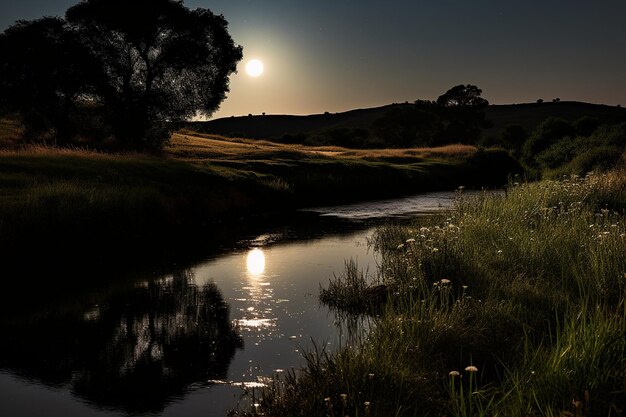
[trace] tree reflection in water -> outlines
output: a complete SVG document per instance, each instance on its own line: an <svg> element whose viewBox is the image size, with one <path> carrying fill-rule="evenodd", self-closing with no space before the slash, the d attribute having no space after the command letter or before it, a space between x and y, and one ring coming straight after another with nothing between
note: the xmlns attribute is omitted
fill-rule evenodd
<svg viewBox="0 0 626 417"><path fill-rule="evenodd" d="M170 277L145 283L126 293L112 296L103 304L90 311L58 317L51 316L26 326L4 326L0 348L0 367L21 376L49 385L68 385L73 393L101 407L121 410L131 413L160 411L172 400L183 395L193 384L205 384L209 380L226 378L229 365L237 349L243 347L242 339L229 320L229 308L218 288L212 283L199 287L194 285L192 275L187 271Z"/></svg>

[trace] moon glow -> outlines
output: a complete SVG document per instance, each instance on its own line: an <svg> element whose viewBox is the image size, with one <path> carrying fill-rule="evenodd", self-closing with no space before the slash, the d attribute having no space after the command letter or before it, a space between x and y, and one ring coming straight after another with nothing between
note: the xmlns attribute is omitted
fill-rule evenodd
<svg viewBox="0 0 626 417"><path fill-rule="evenodd" d="M245 68L248 75L252 77L258 77L263 74L264 70L264 66L262 62L260 60L256 59L251 59L253 60L248 61Z"/></svg>
<svg viewBox="0 0 626 417"><path fill-rule="evenodd" d="M262 250L255 248L248 253L246 262L248 271L250 275L254 276L258 276L264 273L265 267L265 256Z"/></svg>

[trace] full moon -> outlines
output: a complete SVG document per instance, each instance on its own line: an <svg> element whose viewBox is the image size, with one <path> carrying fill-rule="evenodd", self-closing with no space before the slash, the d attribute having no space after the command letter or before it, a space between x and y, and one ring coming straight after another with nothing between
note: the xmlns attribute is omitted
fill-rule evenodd
<svg viewBox="0 0 626 417"><path fill-rule="evenodd" d="M260 60L256 59L251 59L246 65L246 70L247 74L253 77L257 77L263 74L264 70L264 66L262 62Z"/></svg>

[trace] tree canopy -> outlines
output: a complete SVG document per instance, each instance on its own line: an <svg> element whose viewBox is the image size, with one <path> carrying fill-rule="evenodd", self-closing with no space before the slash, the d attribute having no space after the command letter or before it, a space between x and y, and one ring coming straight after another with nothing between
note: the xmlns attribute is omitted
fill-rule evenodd
<svg viewBox="0 0 626 417"><path fill-rule="evenodd" d="M53 128L57 130L56 134L63 140L69 135L69 114L78 98L93 92L89 79L96 79L100 67L61 18L43 18L32 21L19 21L0 35L0 103L5 110L20 114L27 129L27 136L32 137L43 131Z"/></svg>
<svg viewBox="0 0 626 417"><path fill-rule="evenodd" d="M450 89L437 99L437 104L446 107L485 107L489 105L489 102L485 99L481 97L482 90L475 86L470 84L466 85L461 84Z"/></svg>
<svg viewBox="0 0 626 417"><path fill-rule="evenodd" d="M24 115L27 104L36 104L37 95L28 93L27 86L63 99L61 104L51 99L45 101L50 108L40 110L45 119L57 120L52 115L69 102L73 105L88 103L101 109L110 128L118 140L130 147L142 149L159 149L168 138L175 124L199 113L210 114L216 110L228 91L229 79L242 55L242 48L236 45L228 33L226 20L207 9L189 9L177 0L84 0L67 10L66 19L47 19L18 23L0 36L0 71L3 81L0 85L0 92L7 106ZM34 57L4 52L23 49L25 44L42 50ZM41 64L37 70L27 71L20 78L19 69L35 68L35 64ZM54 128L60 130L56 122Z"/></svg>

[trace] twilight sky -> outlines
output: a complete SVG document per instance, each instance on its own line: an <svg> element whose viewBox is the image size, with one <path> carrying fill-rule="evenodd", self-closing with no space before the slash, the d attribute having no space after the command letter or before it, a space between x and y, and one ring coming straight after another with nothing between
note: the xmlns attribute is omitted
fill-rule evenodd
<svg viewBox="0 0 626 417"><path fill-rule="evenodd" d="M185 6L207 8L226 17L232 38L244 48L244 57L231 81L231 93L214 117L249 114L303 114L341 111L420 99L435 99L449 88L459 83L472 83L483 89L483 96L495 104L533 102L538 98L582 101L626 106L626 0L428 0L320 0L314 1L276 0L185 0ZM10 26L15 20L60 15L78 0L0 0L0 31ZM244 69L246 61L253 58L261 59L265 66L265 73L256 79L248 76Z"/></svg>

